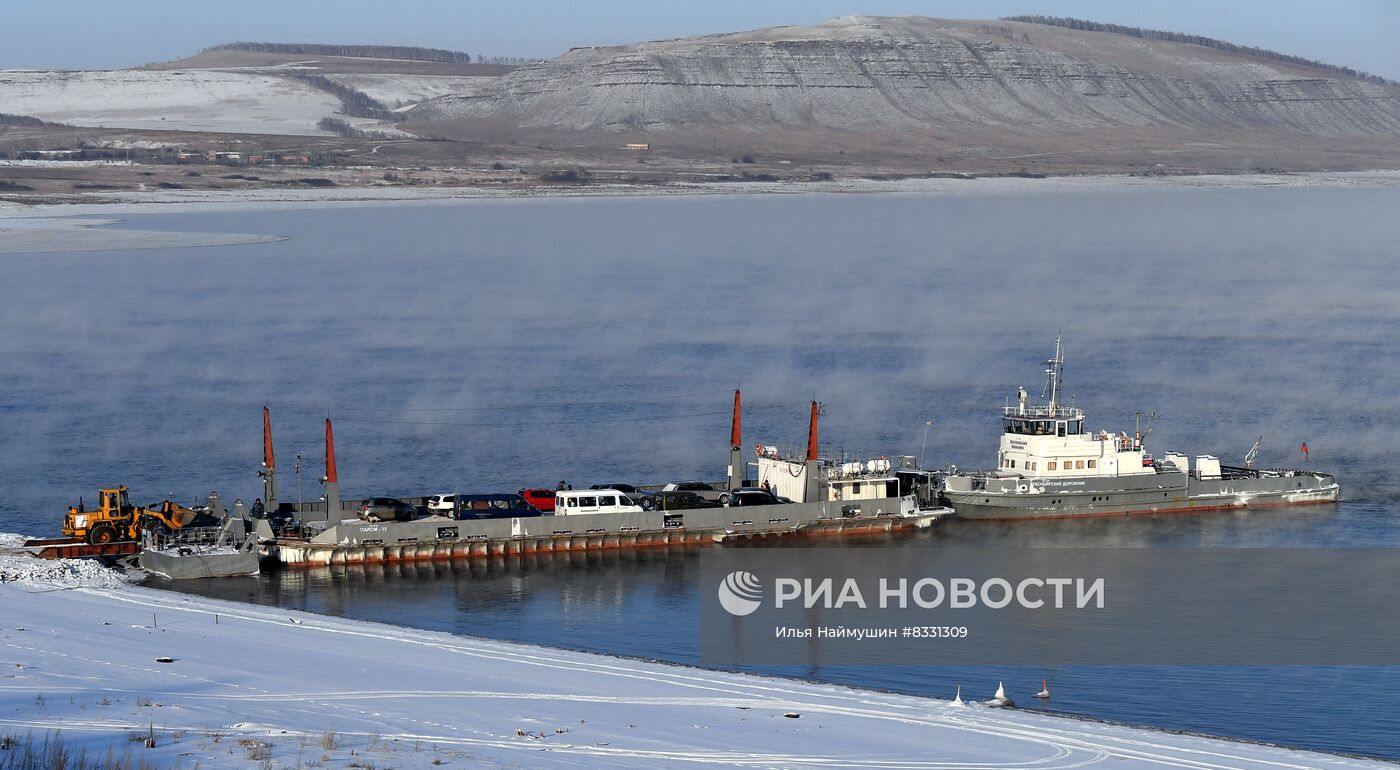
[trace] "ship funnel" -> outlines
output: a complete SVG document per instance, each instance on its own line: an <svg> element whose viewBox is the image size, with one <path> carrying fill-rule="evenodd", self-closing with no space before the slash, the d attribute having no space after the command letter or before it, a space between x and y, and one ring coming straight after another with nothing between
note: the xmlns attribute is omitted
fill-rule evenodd
<svg viewBox="0 0 1400 770"><path fill-rule="evenodd" d="M338 479L336 464L333 434L333 430L331 421L328 417L325 422L325 443L326 465L326 475L323 481L328 484L337 483Z"/></svg>
<svg viewBox="0 0 1400 770"><path fill-rule="evenodd" d="M258 473L263 479L266 510L271 511L277 511L277 490L275 477L276 471L275 459L270 421L270 409L265 405L263 409L263 454L262 469Z"/></svg>
<svg viewBox="0 0 1400 770"><path fill-rule="evenodd" d="M734 396L731 430L731 448L735 450L740 449L742 444L741 433L741 392L736 388Z"/></svg>
<svg viewBox="0 0 1400 770"><path fill-rule="evenodd" d="M745 468L741 450L742 441L741 432L741 392L736 388L734 396L731 430L730 456L728 470L728 484L730 489L738 488L743 486Z"/></svg>
<svg viewBox="0 0 1400 770"><path fill-rule="evenodd" d="M818 449L818 422L821 411L821 404L814 400L811 404L808 441L804 477L802 502L817 502L821 491L819 474Z"/></svg>
<svg viewBox="0 0 1400 770"><path fill-rule="evenodd" d="M268 406L264 406L263 411L263 467L270 470L275 470L275 460L270 422L270 412Z"/></svg>
<svg viewBox="0 0 1400 770"><path fill-rule="evenodd" d="M336 464L332 424L328 417L325 422L325 428L326 474L323 480L325 487L326 520L331 524L338 522L341 516L340 503L338 491L338 478Z"/></svg>

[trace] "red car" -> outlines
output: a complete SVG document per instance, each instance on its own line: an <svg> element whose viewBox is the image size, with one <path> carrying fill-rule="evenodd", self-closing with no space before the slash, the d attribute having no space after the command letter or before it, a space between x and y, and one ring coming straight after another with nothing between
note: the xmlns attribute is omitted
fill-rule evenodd
<svg viewBox="0 0 1400 770"><path fill-rule="evenodd" d="M533 506L542 512L548 513L555 511L555 491L551 489L535 488L537 489L522 489L517 493Z"/></svg>

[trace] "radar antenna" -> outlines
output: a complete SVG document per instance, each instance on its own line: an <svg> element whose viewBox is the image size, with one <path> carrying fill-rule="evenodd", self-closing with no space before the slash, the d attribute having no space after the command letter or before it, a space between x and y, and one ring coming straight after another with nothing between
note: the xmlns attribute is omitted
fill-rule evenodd
<svg viewBox="0 0 1400 770"><path fill-rule="evenodd" d="M1042 394L1043 399L1048 391L1049 398L1048 404L1050 414L1055 415L1057 408L1058 390L1061 384L1063 359L1062 350L1061 335L1057 335L1055 353L1054 357L1046 362L1047 366L1046 372L1047 382Z"/></svg>

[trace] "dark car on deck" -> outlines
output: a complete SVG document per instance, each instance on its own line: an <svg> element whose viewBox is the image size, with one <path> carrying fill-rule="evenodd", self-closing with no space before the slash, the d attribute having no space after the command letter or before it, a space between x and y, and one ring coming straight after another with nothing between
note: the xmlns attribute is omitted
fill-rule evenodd
<svg viewBox="0 0 1400 770"><path fill-rule="evenodd" d="M367 500L361 505L357 512L357 518L368 522L391 521L411 521L418 518L418 508L395 498L380 497Z"/></svg>
<svg viewBox="0 0 1400 770"><path fill-rule="evenodd" d="M740 488L733 490L729 493L728 507L738 507L764 505L774 505L794 502L787 498L778 496L760 488Z"/></svg>
<svg viewBox="0 0 1400 770"><path fill-rule="evenodd" d="M463 495L456 495L457 507L455 518L464 520L473 519L518 518L542 516L541 511L529 503L519 494L481 494Z"/></svg>
<svg viewBox="0 0 1400 770"><path fill-rule="evenodd" d="M707 500L693 491L661 491L654 495L655 510L668 511L707 508L716 508L721 507L720 502Z"/></svg>

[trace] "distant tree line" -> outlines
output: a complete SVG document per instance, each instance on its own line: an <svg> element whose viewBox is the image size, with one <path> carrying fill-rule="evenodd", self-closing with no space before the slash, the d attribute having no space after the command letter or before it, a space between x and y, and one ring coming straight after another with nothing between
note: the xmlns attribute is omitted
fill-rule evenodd
<svg viewBox="0 0 1400 770"><path fill-rule="evenodd" d="M4 113L0 113L0 125L35 127L41 127L50 124L40 119L28 116Z"/></svg>
<svg viewBox="0 0 1400 770"><path fill-rule="evenodd" d="M351 116L391 121L400 117L384 104L364 92L319 74L292 71L285 74L331 94L339 99L342 113Z"/></svg>
<svg viewBox="0 0 1400 770"><path fill-rule="evenodd" d="M472 63L471 54L464 52L412 46L358 45L285 43L233 42L203 49L200 53L225 50L235 50L270 53L302 55L338 56L389 59L450 63Z"/></svg>
<svg viewBox="0 0 1400 770"><path fill-rule="evenodd" d="M1081 19L1040 15L1019 15L1002 17L1002 21L1014 21L1069 28L1078 30L1115 33L1140 38L1198 45L1231 53L1243 54L1271 60L1321 69L1333 73L1386 85L1400 85L1397 81L1342 66L1328 64L1303 57L1285 54L1262 48L1239 45L1203 36L1090 21Z"/></svg>
<svg viewBox="0 0 1400 770"><path fill-rule="evenodd" d="M330 117L323 117L317 122L317 127L322 130L329 131L347 137L352 137L356 135L356 129L346 121L338 118Z"/></svg>

